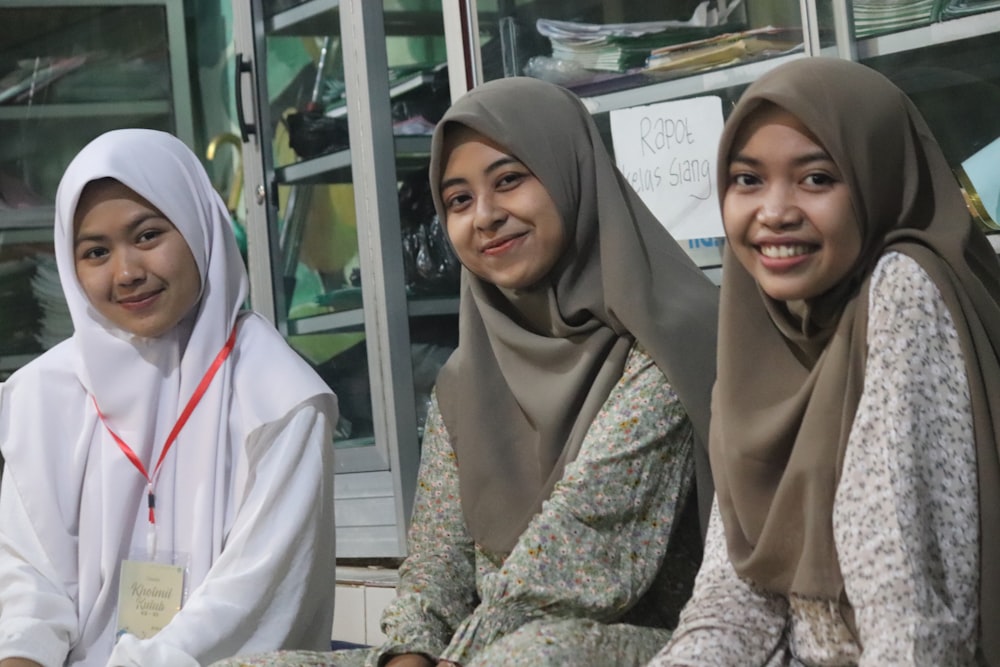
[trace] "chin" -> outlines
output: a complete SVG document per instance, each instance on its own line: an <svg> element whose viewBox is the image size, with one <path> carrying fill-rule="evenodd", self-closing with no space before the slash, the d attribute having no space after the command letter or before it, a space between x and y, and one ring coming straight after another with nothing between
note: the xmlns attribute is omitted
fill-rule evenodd
<svg viewBox="0 0 1000 667"><path fill-rule="evenodd" d="M784 287L771 287L761 284L762 291L769 297L774 300L783 302L804 300L809 298L813 295L812 292L806 291L799 289Z"/></svg>

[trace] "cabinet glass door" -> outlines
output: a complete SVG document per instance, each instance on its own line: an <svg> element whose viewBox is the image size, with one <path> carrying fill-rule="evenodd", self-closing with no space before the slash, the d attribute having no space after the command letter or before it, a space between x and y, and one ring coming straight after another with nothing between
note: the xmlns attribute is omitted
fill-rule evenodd
<svg viewBox="0 0 1000 667"><path fill-rule="evenodd" d="M96 1L65 0L51 4L19 0L0 2L0 314L0 379L73 332L56 273L51 242L56 188L66 165L85 144L103 132L120 127L143 127L173 132L191 146L193 135L182 5L162 0Z"/></svg>
<svg viewBox="0 0 1000 667"><path fill-rule="evenodd" d="M308 359L339 397L341 414L334 438L338 449L364 449L376 443L364 296L370 296L367 281L362 281L358 221L355 206L355 175L352 170L339 6L335 3L263 2L267 32L257 54L258 62L266 63L266 87L259 92L265 125L262 141L268 142L269 201L273 218L267 223L274 261L271 273L276 322L295 349ZM377 458L360 463L360 467L385 468L387 459L384 449ZM255 305L264 295L254 294Z"/></svg>
<svg viewBox="0 0 1000 667"><path fill-rule="evenodd" d="M383 348L371 348L373 319L390 317L378 307L395 293L401 312L415 315L412 332L405 316L400 320L404 340L413 337L413 344L438 347L439 338L454 336L427 323L456 313L457 266L436 223L426 177L431 131L448 104L440 3L404 2L372 14L383 20L380 30L398 29L400 33L373 40L370 24L361 45L342 37L344 17L363 11L359 2L264 2L255 5L267 30L257 47L257 60L267 64L262 79L267 102L260 112L266 187L271 216L267 229L271 252L271 294L255 294L255 305L268 298L273 302L275 320L293 346L309 360L339 396L342 415L336 437L338 449L356 449L376 444L377 372L370 362ZM380 147L352 145L351 125L370 126L383 143L387 153L371 156L374 175L358 173L358 158ZM364 217L373 210L358 211L357 201L368 202L366 196L391 202L376 219ZM440 353L421 347L412 351L417 371ZM373 58L384 62L380 72L351 77L351 67L373 67ZM372 98L352 106L352 94ZM376 51L371 41L383 52L361 57L360 50ZM364 77L367 88L351 90ZM380 76L387 86L379 91Z"/></svg>
<svg viewBox="0 0 1000 667"><path fill-rule="evenodd" d="M570 3L547 0L451 0L448 21L466 51L468 85L505 76L528 75L564 85L586 99L639 88L647 90L620 99L625 103L674 97L657 84L711 72L728 71L734 68L836 44L836 31L831 3L811 0L762 3L722 0L686 0L676 3L651 3L632 0L592 0ZM712 78L725 82L752 79L761 68L744 68L737 80L727 75ZM700 79L701 90L712 89Z"/></svg>
<svg viewBox="0 0 1000 667"><path fill-rule="evenodd" d="M908 2L873 17L867 3L855 0L852 4L858 58L863 63L883 73L905 91L920 110L937 138L962 188L971 211L990 232L1000 231L1000 112L1000 61L997 57L997 47L1000 42L1000 3L995 0L949 0L942 2ZM995 242L1000 236L990 235Z"/></svg>
<svg viewBox="0 0 1000 667"><path fill-rule="evenodd" d="M259 173L245 159L252 302L256 309L271 317L293 347L314 366L339 397L341 416L335 435L338 505L338 550L341 555L395 555L405 548L403 525L412 500L422 426L436 373L456 343L458 266L435 218L427 178L431 131L450 101L440 0L399 0L383 3L366 0L253 1L247 21L253 40L242 45L237 31L238 69L254 80L253 114L244 99L244 146L259 154ZM381 503L395 506L394 512L381 511Z"/></svg>

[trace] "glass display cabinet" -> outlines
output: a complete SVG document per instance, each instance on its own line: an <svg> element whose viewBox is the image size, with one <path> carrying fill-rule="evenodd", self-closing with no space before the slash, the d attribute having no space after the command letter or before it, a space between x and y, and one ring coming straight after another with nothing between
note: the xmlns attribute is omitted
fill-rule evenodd
<svg viewBox="0 0 1000 667"><path fill-rule="evenodd" d="M53 203L57 186L66 165L84 145L99 134L118 127L148 127L172 132L192 145L193 141L192 114L182 4L167 0L55 1L0 0L0 314L0 380L46 349L71 335L72 329L59 284L52 254Z"/></svg>
<svg viewBox="0 0 1000 667"><path fill-rule="evenodd" d="M921 111L937 138L964 192L971 211L991 234L990 239L999 250L1000 210L1000 112L1000 61L996 56L1000 38L1000 2L979 2L954 0L938 10L935 21L918 27L866 37L856 41L857 59L888 76L908 94Z"/></svg>
<svg viewBox="0 0 1000 667"><path fill-rule="evenodd" d="M902 0L891 4L870 0L685 0L668 4L621 0L586 0L570 3L547 0L257 0L234 3L238 99L241 112L253 305L268 316L339 394L343 416L336 435L338 551L339 558L403 556L427 399L437 371L457 342L457 266L434 216L426 181L430 132L450 101L478 83L503 76L530 75L564 84L582 97L616 158L615 119L623 113L658 103L711 100L720 124L747 85L774 66L796 58L826 56L856 59L887 74L912 95L934 128L983 223L996 225L1000 196L998 160L1000 65L993 55L1000 30L1000 3L996 0ZM714 280L721 279L721 220L716 233L680 238L681 244ZM713 161L715 134L703 142ZM714 180L714 161L701 173Z"/></svg>
<svg viewBox="0 0 1000 667"><path fill-rule="evenodd" d="M457 343L458 266L435 218L426 175L432 128L449 103L441 4L432 0L310 0L303 2L233 2L237 69L236 88L244 155L244 179L252 304L273 320L294 348L308 360L339 396L341 415L335 434L337 558L399 557L405 553L405 533L414 491L420 434L436 372Z"/></svg>
<svg viewBox="0 0 1000 667"><path fill-rule="evenodd" d="M1000 215L1000 62L995 56L1000 37L1000 3L996 0L712 0L684 0L672 3L648 3L635 0L587 0L570 4L548 0L445 0L444 14L449 50L450 87L453 99L480 82L511 75L535 76L566 85L584 99L614 154L613 116L619 111L664 102L709 96L719 98L724 117L747 85L767 70L791 59L823 55L857 60L886 74L912 97L936 133L977 216L993 230ZM718 280L721 239L679 239L710 276Z"/></svg>

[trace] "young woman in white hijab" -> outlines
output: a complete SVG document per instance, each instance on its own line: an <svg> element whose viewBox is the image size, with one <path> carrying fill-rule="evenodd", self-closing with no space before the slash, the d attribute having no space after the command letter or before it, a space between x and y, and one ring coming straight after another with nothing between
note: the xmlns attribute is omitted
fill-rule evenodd
<svg viewBox="0 0 1000 667"><path fill-rule="evenodd" d="M57 194L54 242L60 277L74 325L74 335L14 374L0 389L0 445L6 463L0 488L0 665L194 667L241 651L329 645L334 585L332 431L338 414L335 395L265 319L244 309L248 282L225 207L195 155L175 136L151 130L128 129L108 132L87 145L66 169ZM150 561L182 568L182 607L156 632L129 632L126 608L145 609L119 593L123 567L149 577Z"/></svg>

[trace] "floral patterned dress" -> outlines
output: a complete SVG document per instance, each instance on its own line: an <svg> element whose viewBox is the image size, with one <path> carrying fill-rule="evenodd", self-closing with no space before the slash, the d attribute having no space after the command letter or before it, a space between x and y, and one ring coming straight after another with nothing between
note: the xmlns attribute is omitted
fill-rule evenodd
<svg viewBox="0 0 1000 667"><path fill-rule="evenodd" d="M676 394L645 351L634 345L623 374L588 431L580 451L509 555L489 553L473 542L466 529L459 497L458 467L449 438L435 401L428 415L409 541L409 555L401 567L397 598L386 609L381 622L387 643L375 649L324 653L283 652L236 658L217 663L215 667L335 665L339 667L383 664L392 654L417 653L467 666L550 665L643 665L667 642L701 557L696 511L682 511L693 487L693 430Z"/></svg>
<svg viewBox="0 0 1000 667"><path fill-rule="evenodd" d="M848 442L834 505L833 528L846 593L854 609L859 642L852 636L835 601L774 594L759 590L736 574L728 557L720 513L713 507L702 567L690 602L670 643L649 667L742 667L746 665L793 666L975 665L978 614L979 526L976 460L968 380L955 326L935 284L914 260L895 252L881 258L871 280L865 385Z"/></svg>

